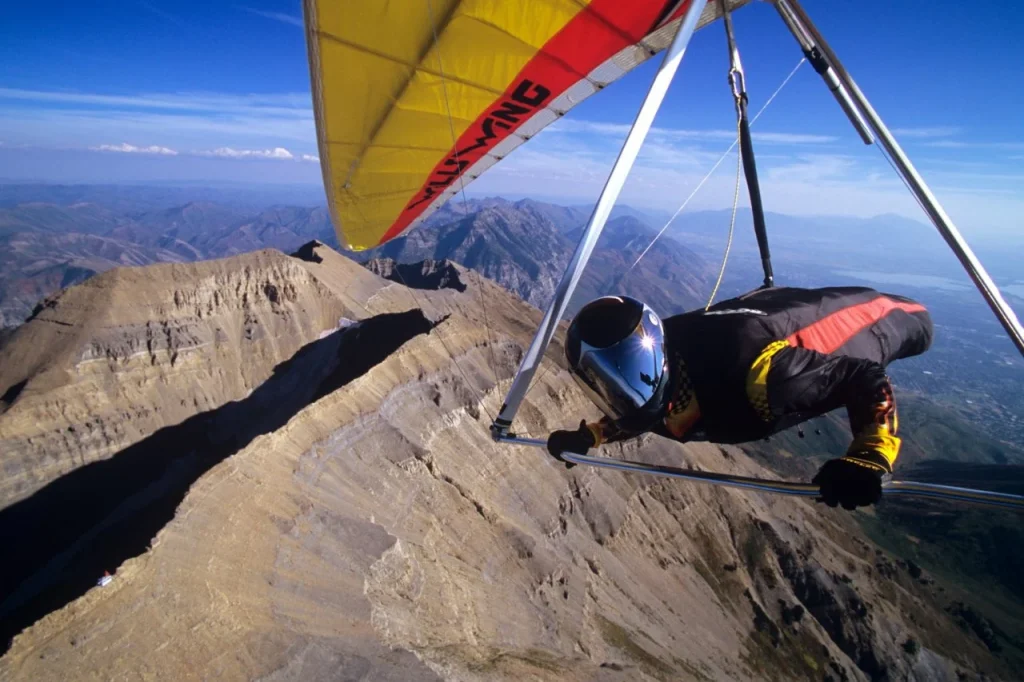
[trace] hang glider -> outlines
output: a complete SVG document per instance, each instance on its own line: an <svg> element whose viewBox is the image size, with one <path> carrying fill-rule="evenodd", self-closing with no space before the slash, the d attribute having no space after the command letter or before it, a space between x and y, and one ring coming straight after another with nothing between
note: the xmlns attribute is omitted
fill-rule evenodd
<svg viewBox="0 0 1024 682"><path fill-rule="evenodd" d="M572 108L669 46L690 3L686 0L522 0L498 2L463 0L350 0L343 2L305 1L308 48L320 156L331 213L342 245L355 251L376 247L412 229L469 183ZM721 16L720 5L712 2L697 17L698 28ZM750 0L731 0L736 8Z"/></svg>
<svg viewBox="0 0 1024 682"><path fill-rule="evenodd" d="M466 186L571 109L662 51L657 71L575 251L491 429L496 441L541 446L544 442L517 437L511 430L514 418L695 31L724 17L731 59L730 81L736 101L741 152L767 287L772 285L772 272L746 112L746 96L729 14L750 0L460 0L304 0L304 12L319 152L330 212L341 244L352 251L374 248L415 228ZM769 0L866 145L876 141L964 267L1019 350L1024 354L1024 329L985 270L892 135L797 0ZM1024 506L1024 497L898 481L889 491L977 502L980 498L1017 508ZM687 478L729 485L737 481L726 475L681 476L681 470L578 455L577 463ZM760 490L783 492L774 482L765 481Z"/></svg>

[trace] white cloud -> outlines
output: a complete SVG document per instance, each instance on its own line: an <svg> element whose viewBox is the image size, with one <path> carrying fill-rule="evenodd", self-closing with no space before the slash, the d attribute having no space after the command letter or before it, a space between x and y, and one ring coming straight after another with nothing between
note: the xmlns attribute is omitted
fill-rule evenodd
<svg viewBox="0 0 1024 682"><path fill-rule="evenodd" d="M234 94L203 92L152 93L115 95L92 92L64 92L0 88L0 119L3 123L5 137L12 142L52 148L79 148L108 144L111 139L158 139L175 150L215 150L220 147L236 150L272 151L277 147L298 148L299 152L314 152L316 134L308 92L294 92L259 94Z"/></svg>
<svg viewBox="0 0 1024 682"><path fill-rule="evenodd" d="M721 152L717 151L712 152L690 145L680 145L655 139L647 141L640 152L639 162L646 166L679 170L702 170L707 171L721 157Z"/></svg>
<svg viewBox="0 0 1024 682"><path fill-rule="evenodd" d="M922 221L922 211L875 149L856 146L838 153L823 153L817 148L798 147L800 153L758 154L762 194L767 209L781 213L810 216L837 215L869 217L886 212ZM472 194L523 195L591 203L602 188L621 142L607 137L562 134L557 130L545 131L468 186ZM1024 192L1020 192L1021 178L1004 167L994 166L988 169L927 167L924 173L945 207L964 230L996 231L1016 228L1016 217L1024 213ZM664 137L652 137L646 144L623 189L620 201L639 207L674 211L708 172L727 145L714 152ZM721 209L732 205L737 159L726 159L688 206L687 210ZM740 205L749 206L745 189L741 186ZM616 124L599 124L605 129Z"/></svg>
<svg viewBox="0 0 1024 682"><path fill-rule="evenodd" d="M909 138L926 138L949 137L957 134L961 132L960 128L949 126L936 126L934 127L916 127L896 128L891 130L892 134L898 137Z"/></svg>
<svg viewBox="0 0 1024 682"><path fill-rule="evenodd" d="M563 118L548 128L552 133L585 134L620 138L624 138L631 127L627 124L598 122ZM651 138L678 141L688 140L695 141L734 140L737 136L737 131L730 129L684 129L652 127L649 134ZM768 144L789 144L793 145L830 143L838 140L837 136L799 133L771 132L753 132L752 137L757 141Z"/></svg>
<svg viewBox="0 0 1024 682"><path fill-rule="evenodd" d="M147 154L166 155L174 156L179 154L177 151L166 147L155 145L140 147L125 143L116 145L104 144L89 148L94 151Z"/></svg>
<svg viewBox="0 0 1024 682"><path fill-rule="evenodd" d="M280 12L265 11L245 6L237 6L241 9L256 15L269 19L299 27L304 29L304 23L302 17L298 17Z"/></svg>
<svg viewBox="0 0 1024 682"><path fill-rule="evenodd" d="M124 107L132 109L164 109L177 110L246 113L257 111L265 114L312 117L311 98L306 92L258 94L231 94L199 92L163 93L146 93L135 95L107 95L97 93L29 90L0 87L0 99L46 103L73 104L103 107Z"/></svg>
<svg viewBox="0 0 1024 682"><path fill-rule="evenodd" d="M762 171L767 179L778 182L802 182L811 183L851 177L856 165L855 159L844 155L835 154L831 155L802 155L791 160L787 163L775 166Z"/></svg>
<svg viewBox="0 0 1024 682"><path fill-rule="evenodd" d="M820 144L834 142L838 141L839 137L827 135L785 133L759 132L752 132L752 138L756 141L765 143L790 144Z"/></svg>
<svg viewBox="0 0 1024 682"><path fill-rule="evenodd" d="M307 118L268 116L255 112L251 114L231 113L208 115L193 115L150 112L77 110L26 110L0 108L0 118L4 123L5 131L24 141L50 145L70 145L94 140L99 143L114 136L129 136L137 138L174 136L175 146L207 147L224 142L239 146L265 145L286 139L315 145L315 127L311 116Z"/></svg>
<svg viewBox="0 0 1024 682"><path fill-rule="evenodd" d="M630 125L621 123L606 123L567 118L562 118L548 127L546 131L554 133L585 133L624 137L630 129Z"/></svg>
<svg viewBox="0 0 1024 682"><path fill-rule="evenodd" d="M306 161L319 163L320 159L318 156L314 155L306 154L301 154L301 161Z"/></svg>
<svg viewBox="0 0 1024 682"><path fill-rule="evenodd" d="M1018 142L969 142L953 140L935 140L924 143L927 147L950 149L979 149L990 150L1013 151L1024 150L1024 143Z"/></svg>
<svg viewBox="0 0 1024 682"><path fill-rule="evenodd" d="M169 148L209 150L224 147L239 150L261 150L279 147L297 148L301 151L315 151L316 132L308 93L249 94L199 93L172 93L113 95L85 92L53 92L0 88L0 119L3 123L5 137L14 143L53 148L80 148L106 144L112 139L146 140L159 139Z"/></svg>
<svg viewBox="0 0 1024 682"><path fill-rule="evenodd" d="M240 150L229 147L222 147L209 151L196 152L200 155L228 158L259 158L285 160L292 160L296 157L288 150L281 147L276 147L272 149L256 150L252 150L244 149Z"/></svg>
<svg viewBox="0 0 1024 682"><path fill-rule="evenodd" d="M929 141L924 143L925 146L936 148L955 149L959 149L968 148L972 146L970 143L954 140L935 140L933 141Z"/></svg>

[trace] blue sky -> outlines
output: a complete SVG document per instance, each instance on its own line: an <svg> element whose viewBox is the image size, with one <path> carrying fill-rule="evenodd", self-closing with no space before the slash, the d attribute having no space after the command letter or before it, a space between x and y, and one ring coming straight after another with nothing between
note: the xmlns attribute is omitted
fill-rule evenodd
<svg viewBox="0 0 1024 682"><path fill-rule="evenodd" d="M224 2L125 0L118 2L64 3L58 12L46 3L17 3L5 9L0 28L0 178L54 181L218 181L320 183L299 0ZM953 216L968 233L1014 230L1024 210L1024 92L1019 86L1024 50L1015 33L1024 22L1024 9L1019 4L926 0L805 0L806 7ZM920 218L920 212L874 147L863 147L814 72L805 64L753 128L767 207L785 213L867 215L889 212ZM698 33L622 199L630 203L674 210L730 144L735 116L725 80L727 57L720 23ZM473 193L527 195L574 201L594 200L655 68L656 58L576 109L471 186ZM800 60L799 51L769 5L759 2L735 14L736 29L747 73L754 112ZM691 204L693 208L724 208L732 202L735 159L729 158Z"/></svg>

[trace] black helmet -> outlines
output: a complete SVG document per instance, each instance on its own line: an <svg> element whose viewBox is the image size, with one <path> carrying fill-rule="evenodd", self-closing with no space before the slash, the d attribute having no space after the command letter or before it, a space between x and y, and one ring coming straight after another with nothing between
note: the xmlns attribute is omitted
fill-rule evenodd
<svg viewBox="0 0 1024 682"><path fill-rule="evenodd" d="M621 428L628 431L644 431L663 417L665 395L669 380L663 324L658 316L646 305L632 298L621 296L609 296L592 301L582 308L570 324L567 337L566 354L573 377L600 409Z"/></svg>

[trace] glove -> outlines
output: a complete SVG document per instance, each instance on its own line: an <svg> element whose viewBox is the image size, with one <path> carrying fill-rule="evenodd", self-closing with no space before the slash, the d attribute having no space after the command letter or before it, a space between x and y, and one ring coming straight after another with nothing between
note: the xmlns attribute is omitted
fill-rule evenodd
<svg viewBox="0 0 1024 682"><path fill-rule="evenodd" d="M549 436L547 444L548 453L557 459L565 463L567 468L572 468L575 464L564 460L562 456L565 451L580 454L586 454L588 450L596 445L596 440L594 434L587 426L585 420L581 420L579 429L575 431L563 430L554 431Z"/></svg>
<svg viewBox="0 0 1024 682"><path fill-rule="evenodd" d="M882 477L887 473L891 473L875 462L860 458L856 455L849 455L843 458L833 459L825 463L811 482L819 486L821 496L819 500L831 507L841 504L844 509L852 510L859 506L867 506L878 502L882 494Z"/></svg>

